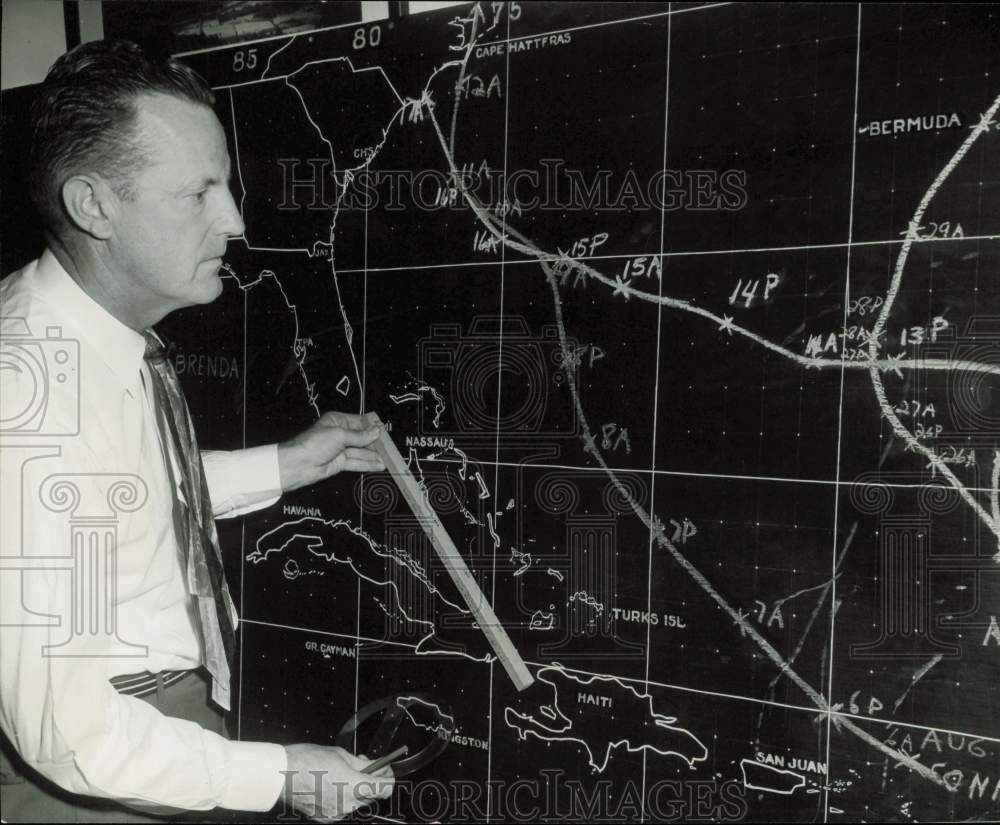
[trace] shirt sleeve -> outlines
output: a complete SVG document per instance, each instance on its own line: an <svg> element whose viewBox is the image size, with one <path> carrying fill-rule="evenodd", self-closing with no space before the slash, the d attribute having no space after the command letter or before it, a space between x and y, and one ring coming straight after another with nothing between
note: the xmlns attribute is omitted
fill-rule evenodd
<svg viewBox="0 0 1000 825"><path fill-rule="evenodd" d="M190 721L169 717L142 700L117 693L108 680L110 658L136 655L136 646L126 647L124 640L141 642L142 628L120 628L113 634L91 628L74 634L71 618L88 605L73 589L70 520L65 503L99 508L110 498L97 461L68 444L53 462L51 449L40 457L9 449L0 450L2 467L0 536L6 560L0 577L0 726L22 758L37 771L69 792L114 799L124 804L161 813L163 809L207 810L217 806L250 811L268 811L279 798L287 765L285 749L278 744L232 742ZM40 490L54 471L72 469L70 484L44 499ZM91 600L107 594L94 591Z"/></svg>
<svg viewBox="0 0 1000 825"><path fill-rule="evenodd" d="M206 810L217 807L266 812L278 801L287 764L285 748L273 743L233 742L190 721L168 717L143 700L118 694L108 681L99 650L90 658L61 659L42 655L43 645L62 642L46 628L0 628L4 653L1 671L3 729L25 762L59 786L73 793L108 798L141 809ZM38 573L24 578L43 579Z"/></svg>
<svg viewBox="0 0 1000 825"><path fill-rule="evenodd" d="M240 516L274 504L281 496L281 491L277 443L263 446L229 452L219 451L202 451L201 456L216 518L223 518Z"/></svg>

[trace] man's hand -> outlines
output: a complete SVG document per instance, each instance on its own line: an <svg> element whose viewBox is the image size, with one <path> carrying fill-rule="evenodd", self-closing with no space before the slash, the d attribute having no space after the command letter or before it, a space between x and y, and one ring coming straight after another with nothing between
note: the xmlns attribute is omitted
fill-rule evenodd
<svg viewBox="0 0 1000 825"><path fill-rule="evenodd" d="M372 426L363 416L343 413L327 412L312 426L288 441L278 445L278 456L281 485L284 492L311 484L343 471L372 472L384 470L384 465L376 452L368 447L379 436L380 428Z"/></svg>
<svg viewBox="0 0 1000 825"><path fill-rule="evenodd" d="M387 766L370 775L359 772L372 761L336 746L327 747L309 744L298 744L285 747L287 755L287 770L283 794L283 802L309 818L321 821L334 821L342 818L368 803L391 796L394 784L391 768Z"/></svg>

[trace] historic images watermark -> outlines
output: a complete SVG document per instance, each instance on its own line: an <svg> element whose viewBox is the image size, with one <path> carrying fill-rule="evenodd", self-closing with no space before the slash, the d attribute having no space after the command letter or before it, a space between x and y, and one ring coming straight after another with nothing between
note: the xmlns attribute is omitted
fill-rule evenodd
<svg viewBox="0 0 1000 825"><path fill-rule="evenodd" d="M584 171L567 167L563 159L544 158L539 161L539 168L504 170L470 164L452 172L439 169L373 169L366 167L344 171L336 170L330 158L282 158L277 161L282 171L282 195L277 207L281 211L343 210L428 211L468 208L467 196L500 216L538 211L566 211L627 212L650 210L677 211L739 211L748 203L746 170L735 169L661 169L643 179L633 168L621 173L606 169Z"/></svg>
<svg viewBox="0 0 1000 825"><path fill-rule="evenodd" d="M970 644L978 647L1000 645L993 577L1000 555L997 551L1000 484L1000 410L993 376L981 367L1000 365L1000 316L979 313L960 323L936 319L925 338L921 326L903 329L900 342L921 347L921 355L955 364L937 383L883 401L882 416L891 426L901 449L915 457L923 469L878 469L856 475L849 496L854 512L875 525L874 598L870 639L850 645L851 658L936 661L961 658ZM852 309L862 318L882 304L877 297L870 309L856 302ZM871 332L863 325L857 325L861 341Z"/></svg>
<svg viewBox="0 0 1000 825"><path fill-rule="evenodd" d="M42 629L47 640L41 644L41 657L144 657L148 648L121 639L118 626L118 530L122 515L142 508L147 500L147 486L140 477L125 473L85 473L57 472L62 451L80 434L80 342L63 335L60 327L32 330L24 317L0 317L0 380L0 461L4 545L0 559L0 571L5 574L3 626ZM68 583L59 599L47 586L44 608L60 607L58 614L40 613L30 597L29 576L54 573ZM59 528L40 532L39 521Z"/></svg>
<svg viewBox="0 0 1000 825"><path fill-rule="evenodd" d="M360 808L352 817L364 820L412 821L414 817L424 822L493 820L504 822L577 821L605 823L647 820L662 822L685 821L741 821L748 815L747 790L739 780L660 780L644 783L629 780L624 783L605 778L583 781L567 777L561 769L546 768L537 777L509 780L396 780L392 795L372 809ZM313 790L292 792L293 772L284 771L286 791L277 821L299 820L291 807L292 800L312 803L320 811L324 797L332 795L339 801L346 800L348 794L374 796L379 780L372 778L370 788L325 781L322 771L313 772Z"/></svg>
<svg viewBox="0 0 1000 825"><path fill-rule="evenodd" d="M412 427L394 435L433 508L455 531L454 540L467 549L467 562L484 592L491 592L494 575L502 579L499 613L529 657L564 661L644 659L645 647L622 637L619 625L633 612L615 604L620 582L620 550L632 541L630 498L649 503L649 485L636 473L620 473L617 481L589 472L533 466L535 462L557 465L582 436L580 420L562 388L569 381L577 382L588 361L602 355L570 338L563 341L555 324L534 325L526 316L476 316L467 324L432 324L417 344L420 365L408 383L389 396ZM413 517L389 478L364 477L354 485L357 505L380 525L380 535L370 537L391 552L404 550L409 560L386 568L385 638L418 642L417 654L403 646L377 655L403 658L435 650L483 659L481 633L470 633L471 618L465 606L450 593L444 564L433 553L418 520ZM550 530L556 539L549 551L535 545L533 530ZM498 455L504 469L502 482L481 457ZM627 441L627 430L601 433L601 438ZM663 619L683 628L683 620L674 616ZM530 528L525 513L536 514Z"/></svg>
<svg viewBox="0 0 1000 825"><path fill-rule="evenodd" d="M6 392L0 395L0 438L67 436L79 433L80 414L79 405L79 367L80 349L78 340L63 336L61 328L52 326L33 331L24 317L0 317L0 370L17 382L18 392ZM69 409L60 409L59 414L49 405L51 392L61 387L63 398L70 400Z"/></svg>

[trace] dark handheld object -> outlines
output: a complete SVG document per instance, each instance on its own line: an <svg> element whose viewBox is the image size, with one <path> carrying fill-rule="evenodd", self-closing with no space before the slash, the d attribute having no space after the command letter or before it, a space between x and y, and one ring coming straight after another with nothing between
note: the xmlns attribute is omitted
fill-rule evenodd
<svg viewBox="0 0 1000 825"><path fill-rule="evenodd" d="M365 722L381 713L382 718L367 744L359 744L358 750L377 759L363 771L373 772L398 756L399 746L394 748L396 738L406 738L410 746L404 745L406 752L416 751L393 764L393 772L396 777L405 776L425 767L447 748L455 728L454 717L446 704L426 694L417 693L392 695L372 702L359 709L343 726L337 736L336 744L353 751L354 737ZM404 719L409 723L403 726Z"/></svg>
<svg viewBox="0 0 1000 825"><path fill-rule="evenodd" d="M408 746L403 745L388 754L375 760L365 767L361 769L361 773L369 774L377 771L397 759L399 757L408 754Z"/></svg>

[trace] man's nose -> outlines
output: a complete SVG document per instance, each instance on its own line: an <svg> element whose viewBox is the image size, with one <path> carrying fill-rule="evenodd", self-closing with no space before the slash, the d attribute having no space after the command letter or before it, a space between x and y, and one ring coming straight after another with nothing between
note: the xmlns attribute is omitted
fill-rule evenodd
<svg viewBox="0 0 1000 825"><path fill-rule="evenodd" d="M245 231L245 226L239 209L236 204L228 187L224 187L221 207L223 211L221 216L219 225L221 233L229 237L238 237L243 235Z"/></svg>

